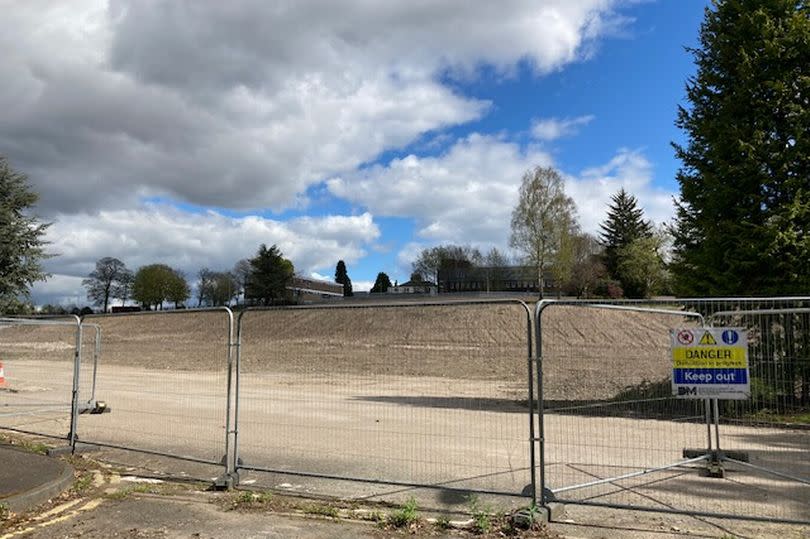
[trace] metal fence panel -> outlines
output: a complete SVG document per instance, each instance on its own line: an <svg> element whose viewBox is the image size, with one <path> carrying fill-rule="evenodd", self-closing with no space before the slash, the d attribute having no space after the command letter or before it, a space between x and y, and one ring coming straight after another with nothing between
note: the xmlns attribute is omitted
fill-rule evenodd
<svg viewBox="0 0 810 539"><path fill-rule="evenodd" d="M110 413L80 415L78 437L82 442L183 459L218 466L227 452L227 439L230 348L232 331L232 313L227 309L212 310L179 310L87 316L82 323L98 325L102 336L95 398L108 406ZM89 396L83 395L82 400L88 400Z"/></svg>
<svg viewBox="0 0 810 539"><path fill-rule="evenodd" d="M245 311L239 319L238 450L242 470L271 471L300 476L347 479L386 484L435 487L445 492L474 492L529 496L531 480L528 391L530 312L523 302L509 301L494 303L416 304L289 308ZM327 493L350 497L368 493L356 483L342 482Z"/></svg>
<svg viewBox="0 0 810 539"><path fill-rule="evenodd" d="M806 393L810 380L807 314L799 311L810 305L809 298L733 299L597 302L563 302L538 305L538 359L542 370L544 462L542 482L547 488L546 498L578 503L785 521L807 521L810 509L810 407ZM648 312L626 312L596 308L591 303L697 312L716 325L748 327L753 396L749 401L720 401L718 408L723 478L708 477L706 454L710 442L704 401L677 399L671 396L671 361L668 329L696 324L685 319ZM757 314L711 316L719 311L755 310ZM769 309L790 309L790 313L764 314Z"/></svg>
<svg viewBox="0 0 810 539"><path fill-rule="evenodd" d="M0 361L3 366L5 384L0 387L0 428L57 438L68 439L71 426L74 374L80 328L78 319L26 319L4 318L0 320Z"/></svg>

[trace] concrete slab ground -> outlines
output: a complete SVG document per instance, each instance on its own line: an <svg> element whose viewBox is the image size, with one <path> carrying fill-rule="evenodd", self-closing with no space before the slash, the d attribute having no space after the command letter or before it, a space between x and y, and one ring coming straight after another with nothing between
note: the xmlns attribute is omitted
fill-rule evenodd
<svg viewBox="0 0 810 539"><path fill-rule="evenodd" d="M60 460L33 453L7 445L0 445L0 504L6 505L9 510L16 513L26 511L58 495L73 484L74 476L73 468L68 464Z"/></svg>

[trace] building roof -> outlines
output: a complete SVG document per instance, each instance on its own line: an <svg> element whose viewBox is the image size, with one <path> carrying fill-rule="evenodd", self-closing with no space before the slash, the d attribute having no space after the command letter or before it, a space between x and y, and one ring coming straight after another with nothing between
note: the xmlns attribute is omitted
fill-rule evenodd
<svg viewBox="0 0 810 539"><path fill-rule="evenodd" d="M397 286L400 287L410 286L411 287L434 287L437 285L428 281L406 281L408 282L398 284Z"/></svg>

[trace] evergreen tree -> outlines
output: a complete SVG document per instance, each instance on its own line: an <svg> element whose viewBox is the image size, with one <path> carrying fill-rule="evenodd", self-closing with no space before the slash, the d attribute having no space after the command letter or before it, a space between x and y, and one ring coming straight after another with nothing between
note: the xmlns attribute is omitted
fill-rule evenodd
<svg viewBox="0 0 810 539"><path fill-rule="evenodd" d="M265 305L271 305L281 301L286 301L288 297L287 288L290 284L294 276L294 268L292 262L285 258L275 244L269 248L262 244L254 258L250 259L251 272L245 287L245 298L253 300Z"/></svg>
<svg viewBox="0 0 810 539"><path fill-rule="evenodd" d="M49 224L44 224L29 213L39 196L29 189L26 175L13 171L5 158L0 157L0 313L13 313L24 307L19 298L27 297L30 286L37 281L43 280L48 276L44 271L40 262L47 257L44 248L45 242L43 237Z"/></svg>
<svg viewBox="0 0 810 539"><path fill-rule="evenodd" d="M600 225L600 240L605 250L604 255L605 267L609 275L618 280L622 280L619 274L620 254L626 247L636 240L642 238L648 238L652 236L652 225L643 218L643 210L638 207L637 199L622 188L612 196L606 220Z"/></svg>
<svg viewBox="0 0 810 539"><path fill-rule="evenodd" d="M672 144L682 164L677 176L680 187L675 226L673 275L677 293L693 295L735 295L807 293L810 282L810 7L805 0L722 0L706 10L700 33L700 48L690 49L698 71L686 84L688 107L679 107L677 124L687 135L686 145Z"/></svg>
<svg viewBox="0 0 810 539"><path fill-rule="evenodd" d="M339 260L336 266L335 275L335 282L343 285L343 293L344 297L348 297L353 296L353 292L352 287L351 280L348 275L345 263L343 260Z"/></svg>
<svg viewBox="0 0 810 539"><path fill-rule="evenodd" d="M374 284L370 291L372 293L385 293L392 285L389 277L385 272L380 272L377 276Z"/></svg>

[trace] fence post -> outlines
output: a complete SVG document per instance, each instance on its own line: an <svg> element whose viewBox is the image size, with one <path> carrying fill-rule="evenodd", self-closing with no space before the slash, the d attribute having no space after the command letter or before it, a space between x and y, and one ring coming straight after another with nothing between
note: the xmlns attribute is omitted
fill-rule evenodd
<svg viewBox="0 0 810 539"><path fill-rule="evenodd" d="M235 365L235 388L234 411L233 440L233 455L232 468L238 480L238 474L240 462L239 455L239 412L240 390L241 359L242 343L242 324L244 314L250 310L246 308L239 313L236 324L236 339L235 346L236 350Z"/></svg>
<svg viewBox="0 0 810 539"><path fill-rule="evenodd" d="M231 405L233 393L232 389L233 359L233 349L235 345L233 338L234 317L231 309L226 306L221 307L226 313L228 317L228 327L226 349L227 347L226 399L225 422L225 434L224 453L222 461L225 470L223 475L215 479L214 483L214 487L218 489L227 490L238 484L238 476L233 465L230 456L231 416Z"/></svg>
<svg viewBox="0 0 810 539"><path fill-rule="evenodd" d="M554 301L542 299L536 304L535 315L535 325L536 329L535 344L535 353L537 377L538 426L537 438L536 441L539 445L540 467L540 507L546 508L546 494L545 467L546 463L545 454L544 415L543 374L542 351L542 328L541 323L542 313L546 306Z"/></svg>
<svg viewBox="0 0 810 539"><path fill-rule="evenodd" d="M68 440L72 454L76 451L78 412L79 407L78 402L79 396L80 374L82 351L82 321L80 317L76 315L72 315L76 321L76 342L74 356L74 364L71 403L71 413L70 426L68 436Z"/></svg>

